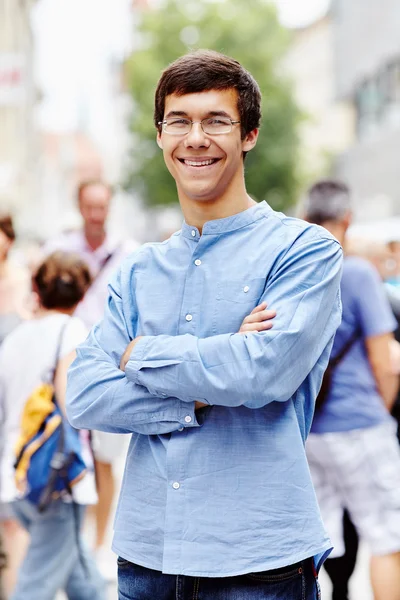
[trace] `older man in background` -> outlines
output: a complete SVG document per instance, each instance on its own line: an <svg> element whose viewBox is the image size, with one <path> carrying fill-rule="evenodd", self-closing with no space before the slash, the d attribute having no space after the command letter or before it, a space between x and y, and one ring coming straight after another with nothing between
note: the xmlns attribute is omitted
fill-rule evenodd
<svg viewBox="0 0 400 600"><path fill-rule="evenodd" d="M336 334L329 365L330 385L323 384L324 399L320 398L307 445L307 451L312 477L324 522L334 546L333 558L327 560L325 566L334 584L333 600L348 600L348 583L355 561L354 551L349 552L349 541L353 534L343 535L343 512L347 510L361 538L368 544L371 555L371 579L375 600L400 600L400 452L396 436L396 424L390 414L398 389L398 375L393 371L391 350L396 324L380 278L375 268L367 261L357 256L347 256L344 263L341 287L343 318ZM305 214L306 221L324 226L344 246L352 215L350 192L345 184L332 180L317 182L308 192Z"/></svg>
<svg viewBox="0 0 400 600"><path fill-rule="evenodd" d="M110 277L127 255L138 247L134 240L123 240L114 238L107 232L106 225L113 193L110 184L100 180L89 180L80 184L77 191L77 202L84 226L80 229L65 232L46 243L43 251L46 255L56 250L78 253L89 267L94 281L76 311L76 315L81 318L89 329L102 318L108 293L107 288ZM98 484L99 500L96 510L96 531L95 546L98 563L104 577L111 580L116 578L115 560L111 558L105 540L116 486L115 477L115 463L124 451L125 441L122 435L99 432L94 432L94 448L96 459L96 472Z"/></svg>

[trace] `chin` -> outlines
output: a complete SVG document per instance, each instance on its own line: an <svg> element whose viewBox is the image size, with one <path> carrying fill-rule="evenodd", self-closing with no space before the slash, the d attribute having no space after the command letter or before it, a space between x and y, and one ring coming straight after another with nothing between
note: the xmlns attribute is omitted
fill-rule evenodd
<svg viewBox="0 0 400 600"><path fill-rule="evenodd" d="M204 202L209 202L216 201L219 196L214 186L210 191L209 187L208 189L187 190L184 192L187 198L192 201L201 203Z"/></svg>

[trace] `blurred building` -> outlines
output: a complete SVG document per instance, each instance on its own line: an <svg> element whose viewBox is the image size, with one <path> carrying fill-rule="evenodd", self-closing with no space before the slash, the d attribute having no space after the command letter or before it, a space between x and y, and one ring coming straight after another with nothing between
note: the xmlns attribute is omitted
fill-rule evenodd
<svg viewBox="0 0 400 600"><path fill-rule="evenodd" d="M293 31L293 38L284 62L286 71L293 83L296 100L305 117L300 127L301 154L307 178L312 179L325 174L330 171L335 156L350 145L353 133L354 112L347 103L338 102L335 94L334 29L330 12L309 26Z"/></svg>
<svg viewBox="0 0 400 600"><path fill-rule="evenodd" d="M33 198L37 183L36 137L34 128L33 113L36 96L32 71L33 42L29 17L30 11L34 0L0 0L0 207L4 210L12 210L17 217L22 206Z"/></svg>
<svg viewBox="0 0 400 600"><path fill-rule="evenodd" d="M400 179L398 170L400 149L400 2L396 0L334 0L332 7L336 72L336 95L338 100L348 102L355 109L354 141L339 158L337 164L337 174L349 183L355 191L357 201L356 212L358 219L370 219L383 218L392 214L400 214Z"/></svg>

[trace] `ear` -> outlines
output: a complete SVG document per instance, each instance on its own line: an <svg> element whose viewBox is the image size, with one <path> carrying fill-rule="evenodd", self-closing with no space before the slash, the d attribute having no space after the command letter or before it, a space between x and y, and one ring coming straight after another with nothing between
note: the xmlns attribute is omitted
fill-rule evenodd
<svg viewBox="0 0 400 600"><path fill-rule="evenodd" d="M349 209L344 216L343 219L343 221L346 231L350 226L352 222L353 215L351 211Z"/></svg>
<svg viewBox="0 0 400 600"><path fill-rule="evenodd" d="M259 133L259 129L254 129L246 135L245 139L242 142L242 149L245 153L246 152L250 151L256 145Z"/></svg>
<svg viewBox="0 0 400 600"><path fill-rule="evenodd" d="M157 144L161 150L162 148L163 150L162 139L161 135L159 131L157 131L157 136L156 138Z"/></svg>

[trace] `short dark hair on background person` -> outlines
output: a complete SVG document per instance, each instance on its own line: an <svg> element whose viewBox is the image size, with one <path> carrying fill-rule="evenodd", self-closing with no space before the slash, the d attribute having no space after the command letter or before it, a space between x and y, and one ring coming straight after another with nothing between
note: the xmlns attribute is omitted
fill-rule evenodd
<svg viewBox="0 0 400 600"><path fill-rule="evenodd" d="M108 183L100 179L90 179L82 181L78 186L77 191L77 199L80 204L82 197L83 193L88 187L93 186L101 186L108 190L110 197L113 195L113 190L112 186Z"/></svg>
<svg viewBox="0 0 400 600"><path fill-rule="evenodd" d="M6 236L9 240L14 241L16 237L12 219L11 215L7 214L0 214L0 231L2 231Z"/></svg>
<svg viewBox="0 0 400 600"><path fill-rule="evenodd" d="M71 309L83 299L84 295L91 283L92 279L88 266L78 255L57 251L48 256L38 267L32 278L34 291L38 294L41 305L47 309Z"/></svg>
<svg viewBox="0 0 400 600"><path fill-rule="evenodd" d="M304 219L312 223L320 225L329 221L336 221L341 219L350 211L351 207L350 191L347 185L341 181L333 180L322 180L313 184L306 195L304 206Z"/></svg>
<svg viewBox="0 0 400 600"><path fill-rule="evenodd" d="M261 115L261 95L259 87L252 75L236 60L217 52L209 50L199 50L180 57L164 70L158 83L155 95L155 103L154 120L156 128L161 132L161 127L158 123L164 119L165 100L168 95L175 94L179 96L213 90L221 90L236 89L238 93L238 111L240 116L242 140L249 133L260 125Z"/></svg>

